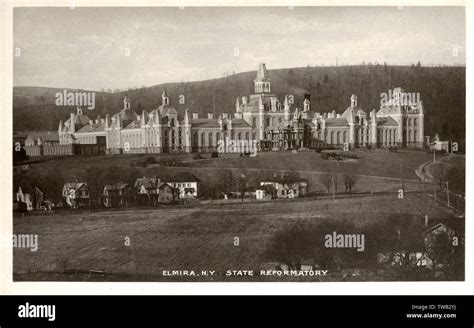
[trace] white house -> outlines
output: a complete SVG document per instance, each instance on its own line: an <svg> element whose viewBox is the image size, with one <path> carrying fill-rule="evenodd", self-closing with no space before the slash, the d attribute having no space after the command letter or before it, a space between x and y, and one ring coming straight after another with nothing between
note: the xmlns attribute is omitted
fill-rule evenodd
<svg viewBox="0 0 474 328"><path fill-rule="evenodd" d="M276 191L275 197L280 198L287 198L289 199L303 197L306 195L307 185L307 181L303 179L299 179L286 176L279 176L281 177L274 176L273 178L265 180L260 183L261 186L271 185Z"/></svg>
<svg viewBox="0 0 474 328"><path fill-rule="evenodd" d="M179 189L179 198L196 197L198 196L198 192L200 181L197 177L192 174L188 172L182 172L177 174L171 178L168 178L173 181L167 181L165 182L174 188Z"/></svg>

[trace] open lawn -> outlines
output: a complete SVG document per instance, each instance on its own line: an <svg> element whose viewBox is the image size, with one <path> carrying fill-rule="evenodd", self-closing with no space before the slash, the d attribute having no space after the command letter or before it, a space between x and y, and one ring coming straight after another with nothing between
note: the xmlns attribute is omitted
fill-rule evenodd
<svg viewBox="0 0 474 328"><path fill-rule="evenodd" d="M221 205L203 205L192 207L175 207L140 210L97 212L93 213L81 212L62 214L57 213L19 216L14 217L14 234L38 234L39 249L35 252L20 248L14 248L14 280L101 280L124 281L249 281L261 279L265 281L298 280L303 278L261 277L248 278L219 276L211 277L163 277L163 270L216 270L221 273L227 270L259 270L279 260L269 256L266 252L275 234L299 223L307 227L323 227L322 223L350 222L357 230L362 232L374 229L391 229L399 217L418 225L423 221L425 215L429 215L430 223L447 222L463 233L464 223L449 210L434 203L431 198L410 194L403 200L399 200L394 193L389 195L361 196L333 200L323 199L304 199ZM342 280L341 276L333 269L325 278L305 277L306 281ZM88 276L88 270L105 270L105 276ZM390 280L376 276L369 280ZM234 245L235 237L239 237L239 246ZM127 236L131 246L125 246Z"/></svg>
<svg viewBox="0 0 474 328"><path fill-rule="evenodd" d="M241 157L236 154L224 154L217 158L211 158L209 154L201 154L205 159L194 159L195 154L127 155L77 156L72 157L40 158L33 159L29 165L32 169L45 174L53 169L67 180L73 181L77 178L83 180L85 170L91 166L107 168L114 166L136 170L137 174L151 176L163 174L171 174L182 171L190 171L200 179L205 184L210 185L223 179L218 173L231 170L235 178L243 174L248 178L263 171L279 174L284 171L298 172L302 178L307 179L309 183L308 192L321 193L328 192L320 180L320 175L326 172L334 172L338 174L337 191L344 192L342 180L342 173L349 172L358 176L353 192L359 193L380 192L394 192L401 188L401 177L403 173L405 191L412 191L424 189L414 171L418 166L432 159L432 155L423 151L407 150L400 150L396 152L388 152L384 150L365 151L361 150L349 152L359 158L355 160L345 161L334 161L322 159L320 154L313 151L301 151L295 154L289 151L285 152L260 152L257 157ZM158 163L145 166L135 165L148 156L154 156ZM167 166L162 164L171 160L176 160L176 166ZM236 189L236 185L231 188Z"/></svg>

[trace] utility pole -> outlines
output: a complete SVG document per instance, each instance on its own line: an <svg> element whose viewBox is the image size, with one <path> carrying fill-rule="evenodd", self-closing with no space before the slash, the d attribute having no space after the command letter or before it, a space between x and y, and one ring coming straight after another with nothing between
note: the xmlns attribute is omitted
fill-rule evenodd
<svg viewBox="0 0 474 328"><path fill-rule="evenodd" d="M333 201L335 201L335 186L334 179L334 175L330 176L332 177L332 183L333 197Z"/></svg>
<svg viewBox="0 0 474 328"><path fill-rule="evenodd" d="M436 151L437 150L433 149L433 164L437 163L436 162Z"/></svg>
<svg viewBox="0 0 474 328"><path fill-rule="evenodd" d="M446 188L447 198L447 202L448 208L450 207L450 203L449 192L449 184L447 180L446 182Z"/></svg>
<svg viewBox="0 0 474 328"><path fill-rule="evenodd" d="M241 202L243 205L244 197L244 192L245 194L244 190L241 195ZM245 177L244 173L243 175L242 173L241 178L244 179Z"/></svg>
<svg viewBox="0 0 474 328"><path fill-rule="evenodd" d="M403 165L400 165L401 182L401 187L404 194L404 185L403 170Z"/></svg>

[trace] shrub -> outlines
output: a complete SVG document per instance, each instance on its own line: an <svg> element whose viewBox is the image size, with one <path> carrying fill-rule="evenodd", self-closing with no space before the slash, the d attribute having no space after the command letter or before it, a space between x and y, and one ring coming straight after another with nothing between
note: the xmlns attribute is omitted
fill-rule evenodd
<svg viewBox="0 0 474 328"><path fill-rule="evenodd" d="M332 160L341 161L345 159L359 159L359 157L354 154L348 153L342 152L344 153L330 152L325 152L321 153L321 158L325 160Z"/></svg>

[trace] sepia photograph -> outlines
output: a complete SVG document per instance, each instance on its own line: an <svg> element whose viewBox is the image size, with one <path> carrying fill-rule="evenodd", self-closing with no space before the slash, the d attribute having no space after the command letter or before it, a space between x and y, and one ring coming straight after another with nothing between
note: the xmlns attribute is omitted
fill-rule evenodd
<svg viewBox="0 0 474 328"><path fill-rule="evenodd" d="M364 282L465 281L466 15L464 6L263 6L218 6L80 7L72 2L60 7L13 7L12 174L12 191L13 282Z"/></svg>

